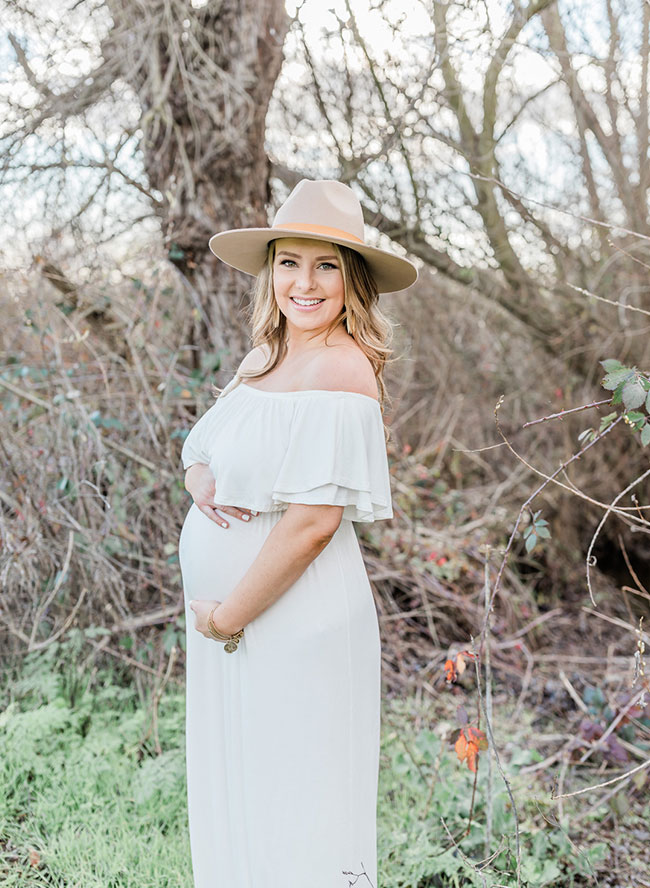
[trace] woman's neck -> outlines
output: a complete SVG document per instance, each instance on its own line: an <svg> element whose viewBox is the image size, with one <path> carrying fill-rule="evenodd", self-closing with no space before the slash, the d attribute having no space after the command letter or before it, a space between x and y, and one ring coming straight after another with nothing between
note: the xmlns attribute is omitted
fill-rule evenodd
<svg viewBox="0 0 650 888"><path fill-rule="evenodd" d="M353 342L353 338L347 332L341 322L328 336L327 331L320 331L288 330L285 342L287 350L287 357L294 359L308 353L324 347L336 345L344 345Z"/></svg>

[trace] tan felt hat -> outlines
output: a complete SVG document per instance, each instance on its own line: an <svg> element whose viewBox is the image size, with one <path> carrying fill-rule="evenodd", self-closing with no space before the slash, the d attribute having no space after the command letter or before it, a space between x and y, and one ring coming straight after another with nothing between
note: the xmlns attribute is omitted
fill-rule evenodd
<svg viewBox="0 0 650 888"><path fill-rule="evenodd" d="M365 244L363 212L359 201L352 189L345 184L332 180L311 180L303 179L296 186L276 214L271 228L249 228L224 231L211 236L209 247L214 254L228 265L251 275L258 275L266 260L269 242L280 237L295 237L332 242L355 250L364 257L380 293L394 292L407 288L417 280L418 272L413 263L389 252Z"/></svg>

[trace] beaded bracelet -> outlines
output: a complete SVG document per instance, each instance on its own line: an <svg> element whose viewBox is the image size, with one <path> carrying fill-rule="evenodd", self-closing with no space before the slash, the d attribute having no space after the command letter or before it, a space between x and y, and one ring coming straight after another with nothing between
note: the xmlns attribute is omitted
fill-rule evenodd
<svg viewBox="0 0 650 888"><path fill-rule="evenodd" d="M243 636L244 631L243 628L231 635L227 635L219 631L216 627L213 620L213 614L219 605L216 605L209 614L207 622L210 635L216 640L226 642L224 649L227 653L231 653L237 650L239 642Z"/></svg>

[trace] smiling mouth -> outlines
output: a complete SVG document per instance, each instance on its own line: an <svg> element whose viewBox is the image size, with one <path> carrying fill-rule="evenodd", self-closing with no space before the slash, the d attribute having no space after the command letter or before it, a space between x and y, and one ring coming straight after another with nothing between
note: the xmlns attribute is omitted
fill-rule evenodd
<svg viewBox="0 0 650 888"><path fill-rule="evenodd" d="M313 299L301 299L294 297L290 297L291 301L298 305L303 307L307 307L319 304L326 300L321 298Z"/></svg>

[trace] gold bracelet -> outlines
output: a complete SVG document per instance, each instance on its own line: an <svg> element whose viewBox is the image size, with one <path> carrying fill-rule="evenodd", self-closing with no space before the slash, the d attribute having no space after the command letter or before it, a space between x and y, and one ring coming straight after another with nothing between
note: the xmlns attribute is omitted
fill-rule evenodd
<svg viewBox="0 0 650 888"><path fill-rule="evenodd" d="M231 635L227 635L219 631L216 627L213 620L213 614L220 605L216 605L209 614L207 622L210 635L216 640L226 642L224 649L227 653L231 653L237 650L240 641L244 632L243 628Z"/></svg>

